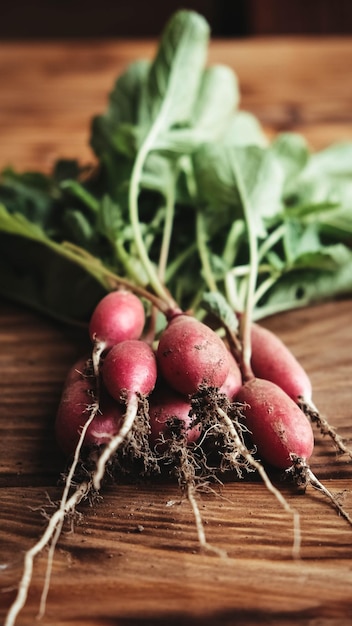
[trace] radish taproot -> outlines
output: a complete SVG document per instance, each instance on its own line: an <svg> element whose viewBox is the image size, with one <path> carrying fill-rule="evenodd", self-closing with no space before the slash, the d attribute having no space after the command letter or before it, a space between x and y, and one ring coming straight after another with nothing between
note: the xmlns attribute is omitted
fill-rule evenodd
<svg viewBox="0 0 352 626"><path fill-rule="evenodd" d="M279 337L274 333L260 324L253 323L251 327L251 365L254 376L271 381L283 389L298 405L312 422L316 424L323 435L328 435L332 440L339 451L348 454L352 459L352 450L348 448L343 440L325 418L319 412L312 399L312 385L308 374L294 355Z"/></svg>
<svg viewBox="0 0 352 626"><path fill-rule="evenodd" d="M96 306L91 316L89 324L89 335L93 344L93 364L96 377L98 374L98 366L101 355L105 350L122 341L129 339L139 339L143 331L145 323L145 312L141 299L134 294L126 290L119 290L109 293L103 297Z"/></svg>
<svg viewBox="0 0 352 626"><path fill-rule="evenodd" d="M228 350L219 336L209 326L188 315L182 314L174 317L170 320L165 330L161 333L157 351L157 360L161 373L170 386L182 394L194 394L202 384L214 387L220 387L225 381L230 368L230 360Z"/></svg>

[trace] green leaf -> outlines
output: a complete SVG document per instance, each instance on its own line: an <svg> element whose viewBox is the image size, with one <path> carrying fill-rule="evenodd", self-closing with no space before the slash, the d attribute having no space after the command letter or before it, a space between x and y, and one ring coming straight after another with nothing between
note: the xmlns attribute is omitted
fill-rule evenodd
<svg viewBox="0 0 352 626"><path fill-rule="evenodd" d="M296 133L280 133L273 141L270 147L271 150L279 160L284 172L285 186L289 186L296 179L297 175L301 172L308 162L310 155L308 146L303 136Z"/></svg>
<svg viewBox="0 0 352 626"><path fill-rule="evenodd" d="M202 200L216 206L227 204L237 208L234 217L241 217L238 189L238 183L234 166L235 158L243 180L252 209L252 224L259 236L265 236L266 230L265 221L272 219L282 212L281 196L283 181L283 169L270 151L255 146L239 147L231 147L221 144L206 144L194 156L194 169L198 187L200 191Z"/></svg>
<svg viewBox="0 0 352 626"><path fill-rule="evenodd" d="M250 113L245 111L237 111L233 116L225 133L224 142L229 145L236 146L258 146L263 148L268 146L269 142L262 128L258 119Z"/></svg>
<svg viewBox="0 0 352 626"><path fill-rule="evenodd" d="M349 259L337 269L329 271L322 269L312 269L306 268L293 270L282 276L267 293L264 300L256 308L254 315L254 319L260 319L264 317L284 311L290 310L326 300L330 300L336 297L346 295L352 293L352 254L349 250Z"/></svg>
<svg viewBox="0 0 352 626"><path fill-rule="evenodd" d="M225 327L234 332L238 329L238 320L232 309L224 296L219 292L208 292L204 293L200 304L205 310L213 315L223 323Z"/></svg>
<svg viewBox="0 0 352 626"><path fill-rule="evenodd" d="M239 104L239 92L237 78L233 71L229 67L222 65L214 65L205 69L203 73L197 99L193 111L191 126L197 133L202 134L207 141L218 141L226 135L228 127Z"/></svg>
<svg viewBox="0 0 352 626"><path fill-rule="evenodd" d="M148 156L146 160L141 179L141 188L157 192L166 199L171 191L172 194L175 183L175 166L174 162L163 155L156 152L152 152Z"/></svg>
<svg viewBox="0 0 352 626"><path fill-rule="evenodd" d="M67 179L62 181L60 185L61 189L62 189L70 195L79 200L83 205L89 209L94 213L98 210L99 203L98 199L85 188L82 184L75 180Z"/></svg>
<svg viewBox="0 0 352 626"><path fill-rule="evenodd" d="M155 121L158 117L158 129L160 133L174 126L180 126L190 123L201 82L204 65L206 60L209 35L209 27L205 19L193 11L180 10L174 15L165 27L156 57L151 66L147 82L142 95L141 104L142 110L149 110L149 119Z"/></svg>
<svg viewBox="0 0 352 626"><path fill-rule="evenodd" d="M0 205L0 292L3 296L31 307L43 313L59 320L75 324L87 323L94 307L107 291L98 280L82 266L72 262L66 256L61 246L50 241L39 227L30 223L21 215L11 215Z"/></svg>

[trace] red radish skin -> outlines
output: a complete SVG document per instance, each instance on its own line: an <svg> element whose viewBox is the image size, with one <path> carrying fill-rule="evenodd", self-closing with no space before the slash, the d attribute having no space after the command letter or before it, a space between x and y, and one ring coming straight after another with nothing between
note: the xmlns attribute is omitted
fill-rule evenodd
<svg viewBox="0 0 352 626"><path fill-rule="evenodd" d="M203 385L221 388L228 374L230 366L229 352L220 337L210 328L195 318L185 315L178 315L171 320L161 335L157 351L157 360L162 375L171 387L180 393L186 395L192 395Z"/></svg>
<svg viewBox="0 0 352 626"><path fill-rule="evenodd" d="M93 344L93 351L92 355L94 372L97 378L99 374L99 367L101 355L108 349L120 342L131 339L138 339L141 337L145 323L145 314L143 305L141 301L136 295L131 292L121 290L108 293L97 305L92 314L89 325L89 335Z"/></svg>
<svg viewBox="0 0 352 626"><path fill-rule="evenodd" d="M170 419L177 418L183 425L185 429L186 440L188 444L196 442L199 438L201 430L200 424L194 427L191 426L192 421L189 415L191 408L191 404L186 398L169 388L156 391L150 398L149 405L149 415L151 432L150 437L151 447L157 445L162 434L166 440L170 435L170 430L167 423Z"/></svg>
<svg viewBox="0 0 352 626"><path fill-rule="evenodd" d="M230 365L229 372L222 386L220 387L219 392L226 395L231 402L235 397L242 385L242 377L241 372L239 366L237 362L231 353L229 353Z"/></svg>
<svg viewBox="0 0 352 626"><path fill-rule="evenodd" d="M253 441L257 448L259 454L269 464L280 469L289 469L292 465L291 454L306 461L310 458L314 447L314 437L310 422L294 401L278 386L270 381L254 378L244 384L237 395L236 400L244 405L242 409L246 419L246 425L251 433Z"/></svg>
<svg viewBox="0 0 352 626"><path fill-rule="evenodd" d="M252 347L251 364L254 376L260 378L268 380L276 384L280 387L297 403L301 398L310 404L312 397L312 386L309 378L304 369L292 353L277 335L259 324L253 323L251 329L251 343Z"/></svg>
<svg viewBox="0 0 352 626"><path fill-rule="evenodd" d="M106 295L97 305L92 314L89 325L89 334L92 341L95 337L104 342L107 348L126 339L137 339L141 336L145 322L145 314L143 305L140 299L132 293L127 291L115 291Z"/></svg>
<svg viewBox="0 0 352 626"><path fill-rule="evenodd" d="M128 398L132 395L138 393L144 395L149 395L154 388L157 378L157 367L155 355L151 347L145 342L138 340L127 340L113 346L105 358L101 369L103 381L110 395L118 401L123 401L127 393Z"/></svg>
<svg viewBox="0 0 352 626"><path fill-rule="evenodd" d="M157 366L154 352L147 342L136 340L127 340L112 347L104 360L102 368L102 379L108 391L113 398L126 404L126 410L121 428L115 437L111 439L99 458L93 481L95 489L99 491L105 471L106 465L118 448L126 439L133 427L138 413L140 396L148 396L154 388L157 380Z"/></svg>
<svg viewBox="0 0 352 626"><path fill-rule="evenodd" d="M94 376L84 375L85 361L81 359L70 371L66 379L55 421L55 435L59 448L68 456L73 454L79 441L82 429L91 414L91 407L94 401ZM121 407L106 394L102 393L100 409L89 426L85 435L83 446L105 444L118 433L122 420L123 413Z"/></svg>

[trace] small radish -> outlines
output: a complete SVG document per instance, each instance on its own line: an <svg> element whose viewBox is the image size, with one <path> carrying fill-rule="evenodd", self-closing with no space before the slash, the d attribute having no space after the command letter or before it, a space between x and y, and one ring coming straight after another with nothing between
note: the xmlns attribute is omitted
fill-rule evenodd
<svg viewBox="0 0 352 626"><path fill-rule="evenodd" d="M126 404L126 410L121 428L117 435L110 441L99 458L93 481L95 489L99 489L105 470L106 463L130 433L138 413L139 401L149 395L155 386L157 378L157 367L156 360L153 350L146 342L138 340L126 340L112 347L105 358L101 369L103 382L110 395L116 400Z"/></svg>
<svg viewBox="0 0 352 626"><path fill-rule="evenodd" d="M55 434L57 443L63 452L68 456L74 453L80 438L82 428L90 417L95 400L94 391L95 377L86 369L85 360L80 360L71 369L66 379L55 421ZM106 394L102 393L99 409L86 431L82 446L106 444L110 439L118 433L122 420L122 408Z"/></svg>
<svg viewBox="0 0 352 626"><path fill-rule="evenodd" d="M316 423L322 434L329 435L335 445L342 453L347 453L352 459L352 452L345 444L343 440L325 418L321 416L312 399L312 386L309 376L293 354L277 335L259 324L253 323L251 329L251 344L252 348L251 365L254 376L271 381L283 389L300 407L312 422Z"/></svg>
<svg viewBox="0 0 352 626"><path fill-rule="evenodd" d="M254 378L243 385L236 397L236 401L243 404L243 410L248 428L252 435L253 441L264 460L275 467L282 469L288 469L292 464L291 454L308 461L313 451L314 445L314 439L311 426L305 415L293 400L278 386L270 381L258 378Z"/></svg>
<svg viewBox="0 0 352 626"><path fill-rule="evenodd" d="M243 405L241 409L243 413L254 443L259 453L267 463L292 475L297 486L304 489L309 484L326 495L340 514L352 525L352 519L334 496L317 478L308 465L308 461L312 454L314 445L314 438L310 422L294 401L278 386L273 382L258 378L254 378L245 383L236 397L236 401Z"/></svg>
<svg viewBox="0 0 352 626"><path fill-rule="evenodd" d="M226 395L230 401L234 399L237 393L242 385L242 377L241 372L239 366L237 362L231 353L229 353L230 364L230 368L227 376L222 386L220 387L219 392Z"/></svg>
<svg viewBox="0 0 352 626"><path fill-rule="evenodd" d="M138 340L126 340L112 347L105 358L101 370L104 383L110 395L118 401L122 402L126 400L128 401L139 393L142 395L149 395L154 388L157 377L157 368L155 356L153 350L146 342Z"/></svg>
<svg viewBox="0 0 352 626"><path fill-rule="evenodd" d="M182 394L194 394L202 384L211 387L221 387L227 377L230 366L229 352L219 336L205 324L192 317L182 313L172 318L161 335L157 351L157 359L161 373L170 386Z"/></svg>
<svg viewBox="0 0 352 626"><path fill-rule="evenodd" d="M190 416L191 404L187 399L169 387L156 391L150 398L149 404L150 438L152 448L156 447L160 449L160 444L161 439L167 442L172 437L172 433L176 431L178 424L182 428L186 441L189 444L197 441L200 435L201 430L199 425L192 427L192 420Z"/></svg>
<svg viewBox="0 0 352 626"><path fill-rule="evenodd" d="M312 386L308 375L292 353L277 335L257 323L253 323L251 327L251 344L252 348L251 359L251 364L253 372L256 377L271 381L279 386L296 402L301 398L308 402L312 400Z"/></svg>
<svg viewBox="0 0 352 626"><path fill-rule="evenodd" d="M131 292L123 290L118 290L110 293L103 297L97 305L92 314L89 325L89 335L94 345L93 354L94 373L98 375L98 366L101 354L107 349L118 343L127 339L139 339L143 331L145 323L145 313L143 305L141 301L136 295Z"/></svg>

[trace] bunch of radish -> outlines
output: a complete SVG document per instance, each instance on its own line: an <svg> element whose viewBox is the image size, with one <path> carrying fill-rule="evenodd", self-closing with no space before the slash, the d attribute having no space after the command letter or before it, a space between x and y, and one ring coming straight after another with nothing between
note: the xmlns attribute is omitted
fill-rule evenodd
<svg viewBox="0 0 352 626"><path fill-rule="evenodd" d="M325 494L343 517L352 525L352 519L337 500L314 475L309 466L314 444L312 422L316 421L323 433L328 433L341 451L351 453L327 422L321 418L312 401L312 390L308 376L291 353L274 334L255 323L251 323L251 364L243 367L240 336L230 338L225 329L214 329L176 307L164 307L165 326L158 334L148 328L150 317L145 314L147 304L155 306L155 299L147 302L131 291L121 288L106 295L98 304L91 317L89 331L92 346L91 353L74 364L67 376L57 413L55 427L58 445L71 461L59 507L50 519L45 533L35 546L26 553L25 568L17 597L8 615L6 626L12 626L26 599L35 555L50 542L46 580L41 603L43 608L49 584L53 553L67 514L74 512L78 503L100 491L104 477L135 467L144 474L166 468L179 482L192 508L200 547L221 556L226 554L207 542L196 496L198 488L209 479L219 480L221 472L233 469L241 479L246 471L257 471L268 489L292 518L294 526L293 556L298 557L300 552L300 517L269 479L268 467L278 468L291 477L301 491L310 484ZM82 459L83 473L79 471Z"/></svg>
<svg viewBox="0 0 352 626"><path fill-rule="evenodd" d="M66 454L76 454L82 447L93 451L92 489L99 491L105 474L111 474L114 463L119 469L124 457L142 459L143 472L159 470L166 461L188 490L201 478L192 466L209 466L207 455L217 449L218 469L236 469L241 476L243 467L258 469L258 462L286 471L301 489L309 484L322 488L307 464L313 452L314 439L310 417L322 421L312 402L312 388L306 372L277 336L258 324L251 323L251 373L244 376L239 353L232 354L226 341L206 324L176 308L166 312L165 327L157 337L151 336L146 329L145 307L140 297L124 288L107 294L98 304L90 319L89 332L92 343L92 356L76 364L68 376L56 418L56 434L59 445ZM333 429L325 429L344 452L348 450ZM245 443L244 429L250 434L250 445L257 451L254 456ZM331 496L334 505L349 519L336 500ZM226 448L226 462L220 457Z"/></svg>

